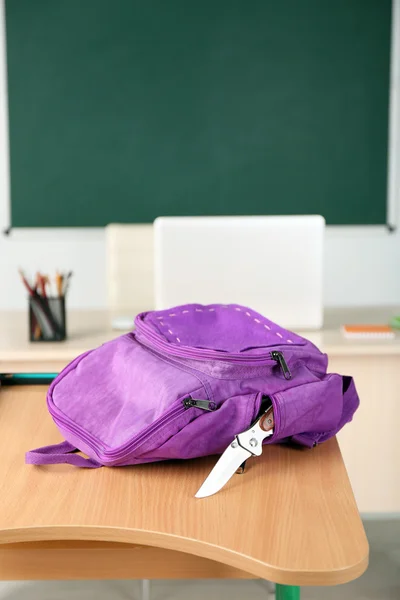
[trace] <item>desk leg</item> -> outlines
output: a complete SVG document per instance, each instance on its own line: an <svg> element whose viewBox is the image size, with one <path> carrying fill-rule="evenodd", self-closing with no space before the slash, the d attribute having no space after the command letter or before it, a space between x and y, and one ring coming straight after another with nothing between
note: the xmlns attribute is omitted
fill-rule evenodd
<svg viewBox="0 0 400 600"><path fill-rule="evenodd" d="M142 581L142 593L141 600L150 600L150 580L146 579L145 579L143 580Z"/></svg>
<svg viewBox="0 0 400 600"><path fill-rule="evenodd" d="M300 600L300 587L296 586L290 586L286 585L276 584L276 600Z"/></svg>

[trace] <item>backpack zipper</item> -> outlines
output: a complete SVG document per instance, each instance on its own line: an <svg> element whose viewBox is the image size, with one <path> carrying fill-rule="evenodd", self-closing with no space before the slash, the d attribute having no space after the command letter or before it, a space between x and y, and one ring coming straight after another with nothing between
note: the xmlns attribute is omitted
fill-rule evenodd
<svg viewBox="0 0 400 600"><path fill-rule="evenodd" d="M247 357L227 355L219 357L221 361L236 363L246 362L249 364L262 363L266 366L271 359L276 362L278 362L286 380L290 380L292 376L291 372L285 359L282 351L275 350L266 355L271 357L267 359L265 355L258 357L258 360L251 360ZM136 337L137 342L143 345L151 352L173 365L183 368L182 364L178 362L178 364L165 355L165 349L162 342L152 336L158 350L154 350L154 347L142 340L140 340ZM194 351L183 352L182 349L177 349L180 351L174 353L177 357L181 356L185 358L194 357L199 351ZM210 355L215 358L216 351L208 351L202 350L203 358L206 358L206 355ZM198 371L186 367L187 370L199 378L202 384L206 385L199 377ZM167 350L171 352L171 348Z"/></svg>
<svg viewBox="0 0 400 600"><path fill-rule="evenodd" d="M133 334L137 342L145 346L154 350L158 354L190 359L201 360L219 360L223 362L230 363L245 364L250 366L261 365L268 365L272 359L279 362L283 371L291 377L290 372L284 359L281 364L281 360L277 358L278 353L283 357L282 352L277 351L267 352L264 354L250 356L245 354L224 352L203 348L180 347L160 339L160 335L154 332L151 326L139 320L136 324L136 330ZM291 348L302 347L304 344L292 344Z"/></svg>
<svg viewBox="0 0 400 600"><path fill-rule="evenodd" d="M286 380L290 380L292 377L292 375L286 361L282 352L280 351L272 351L271 354L271 358L279 363L280 366L282 370L284 376Z"/></svg>
<svg viewBox="0 0 400 600"><path fill-rule="evenodd" d="M189 397L183 400L183 404L186 410L187 409L193 407L195 407L205 411L212 412L216 410L217 406L215 402L209 400L205 400L193 399Z"/></svg>

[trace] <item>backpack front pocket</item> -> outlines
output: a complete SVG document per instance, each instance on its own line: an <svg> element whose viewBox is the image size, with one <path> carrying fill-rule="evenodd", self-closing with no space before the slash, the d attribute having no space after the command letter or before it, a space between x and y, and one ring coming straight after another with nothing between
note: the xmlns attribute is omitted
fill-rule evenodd
<svg viewBox="0 0 400 600"><path fill-rule="evenodd" d="M189 396L196 390L201 390L200 398L212 401L211 393L206 381L201 375L157 356L137 343L132 335L128 334L78 358L61 373L51 386L48 393L48 406L53 417L61 426L64 432L69 430L76 436L85 437L86 443L92 445L97 455L101 454L113 456L113 452L117 452L168 415L174 416L174 410L186 412L185 408L180 401Z"/></svg>

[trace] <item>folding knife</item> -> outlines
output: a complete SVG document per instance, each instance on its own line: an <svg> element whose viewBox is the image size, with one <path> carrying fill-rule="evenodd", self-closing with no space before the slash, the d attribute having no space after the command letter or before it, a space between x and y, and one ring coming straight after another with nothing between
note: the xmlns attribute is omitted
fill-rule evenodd
<svg viewBox="0 0 400 600"><path fill-rule="evenodd" d="M274 423L273 408L271 405L248 429L237 435L233 441L224 452L196 494L195 498L203 498L214 494L220 490L229 480L246 460L252 456L260 456L262 453L262 443L265 438L273 434Z"/></svg>

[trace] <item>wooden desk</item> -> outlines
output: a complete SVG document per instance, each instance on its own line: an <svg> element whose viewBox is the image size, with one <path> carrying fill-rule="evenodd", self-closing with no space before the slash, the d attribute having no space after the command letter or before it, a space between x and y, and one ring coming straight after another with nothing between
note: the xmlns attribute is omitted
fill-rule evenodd
<svg viewBox="0 0 400 600"><path fill-rule="evenodd" d="M0 389L0 579L145 578L259 577L290 585L332 585L349 581L361 575L368 565L368 545L338 446L334 439L310 451L271 446L266 448L261 458L250 462L245 475L236 475L220 493L203 500L194 499L194 494L214 463L213 458L179 462L93 470L79 469L66 465L36 467L24 464L24 452L34 447L60 441L60 436L45 406L45 387L18 387Z"/></svg>
<svg viewBox="0 0 400 600"><path fill-rule="evenodd" d="M329 371L353 375L361 400L361 405L352 423L344 428L337 436L359 508L363 513L384 512L400 513L400 480L398 476L398 465L400 461L400 445L398 441L398 424L400 420L400 403L398 399L400 384L400 334L395 340L381 341L352 341L344 339L339 330L339 324L346 322L387 322L391 315L400 313L400 308L326 310L324 327L322 331L301 332L329 355ZM79 354L121 334L111 329L109 314L105 311L71 311L68 315L69 340L61 343L29 343L27 317L25 312L0 313L0 372L57 372ZM385 424L385 443L377 442L375 415L377 401ZM132 311L135 315L140 309Z"/></svg>
<svg viewBox="0 0 400 600"><path fill-rule="evenodd" d="M94 311L71 311L67 317L68 339L63 342L54 343L48 342L40 342L34 343L29 341L27 313L17 311L0 311L0 373L39 372L58 372L77 356L89 349L97 347L103 343L116 337L122 333L111 329L108 311L92 310Z"/></svg>

